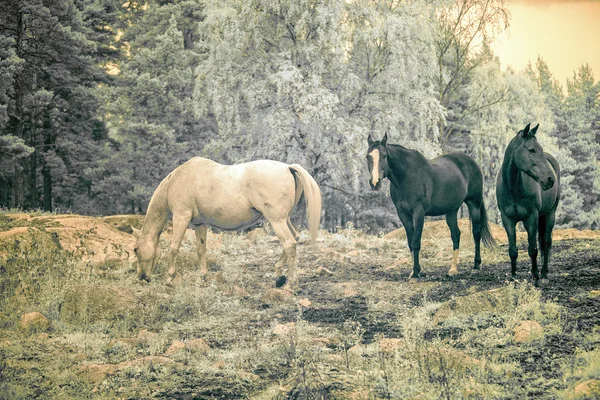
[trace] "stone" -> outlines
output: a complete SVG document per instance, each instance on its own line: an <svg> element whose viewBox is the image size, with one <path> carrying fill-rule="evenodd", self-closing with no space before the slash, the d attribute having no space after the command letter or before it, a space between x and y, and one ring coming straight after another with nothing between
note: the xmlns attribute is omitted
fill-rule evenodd
<svg viewBox="0 0 600 400"><path fill-rule="evenodd" d="M444 303L439 307L433 318L433 323L435 327L441 322L455 315L466 315L476 314L484 312L500 312L507 311L513 308L514 300L507 288L499 288L455 298Z"/></svg>
<svg viewBox="0 0 600 400"><path fill-rule="evenodd" d="M299 304L304 307L307 308L311 307L312 303L309 299L305 298L304 298L300 300L299 299L298 304Z"/></svg>
<svg viewBox="0 0 600 400"><path fill-rule="evenodd" d="M22 315L18 325L20 330L26 333L37 332L44 332L49 330L51 326L51 321L42 314L38 312L33 312Z"/></svg>
<svg viewBox="0 0 600 400"><path fill-rule="evenodd" d="M196 338L198 339L193 339L186 342L185 347L189 350L194 353L204 353L208 352L212 350L208 344L202 339L200 338Z"/></svg>
<svg viewBox="0 0 600 400"><path fill-rule="evenodd" d="M543 333L543 329L541 325L536 321L528 320L529 321L524 321L515 327L514 332L514 338L515 342L520 343L526 343L540 337Z"/></svg>
<svg viewBox="0 0 600 400"><path fill-rule="evenodd" d="M289 323L283 324L279 324L275 326L272 332L275 335L281 336L282 335L288 335L295 330L295 322L291 322Z"/></svg>
<svg viewBox="0 0 600 400"><path fill-rule="evenodd" d="M326 268L322 267L318 267L316 271L315 271L317 275L326 276L331 276L335 273L330 270Z"/></svg>
<svg viewBox="0 0 600 400"><path fill-rule="evenodd" d="M284 302L292 298L293 294L287 290L272 288L265 293L262 297L262 301L269 303L275 303Z"/></svg>

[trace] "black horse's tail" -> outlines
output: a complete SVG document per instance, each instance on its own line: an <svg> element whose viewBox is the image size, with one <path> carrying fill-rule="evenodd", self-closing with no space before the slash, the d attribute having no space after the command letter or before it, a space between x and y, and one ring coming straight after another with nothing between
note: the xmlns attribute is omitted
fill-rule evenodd
<svg viewBox="0 0 600 400"><path fill-rule="evenodd" d="M480 224L481 238L485 247L495 247L496 243L491 233L489 226L485 205L483 199L480 206Z"/></svg>

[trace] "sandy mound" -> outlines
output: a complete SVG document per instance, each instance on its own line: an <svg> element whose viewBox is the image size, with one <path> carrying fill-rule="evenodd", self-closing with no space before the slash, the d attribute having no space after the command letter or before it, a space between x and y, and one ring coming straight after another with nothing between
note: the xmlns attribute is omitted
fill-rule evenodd
<svg viewBox="0 0 600 400"><path fill-rule="evenodd" d="M4 217L9 219L10 229L0 232L0 241L13 240L20 235L27 234L28 229L43 230L55 234L61 246L66 250L81 254L86 259L96 262L102 262L108 260L135 260L133 250L135 242L135 237L126 231L131 231L129 225L140 227L144 216L115 216L103 218L90 217L75 215L55 215L33 216L25 214L6 214Z"/></svg>

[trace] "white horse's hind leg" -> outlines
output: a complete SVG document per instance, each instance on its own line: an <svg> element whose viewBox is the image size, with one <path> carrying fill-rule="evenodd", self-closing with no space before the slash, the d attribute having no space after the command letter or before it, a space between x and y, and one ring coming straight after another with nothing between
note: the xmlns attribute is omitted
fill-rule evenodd
<svg viewBox="0 0 600 400"><path fill-rule="evenodd" d="M293 226L289 217L287 219L287 224L290 231L296 241L298 241L300 237L300 236Z"/></svg>
<svg viewBox="0 0 600 400"><path fill-rule="evenodd" d="M298 280L296 272L296 266L297 262L296 253L296 241L288 226L286 219L276 221L269 221L273 229L283 246L283 253L275 266L276 274L279 277L282 273L284 265L288 265L288 280L283 289L292 290L297 289L298 285Z"/></svg>
<svg viewBox="0 0 600 400"><path fill-rule="evenodd" d="M199 261L200 272L201 276L205 276L208 272L206 258L206 251L207 229L207 225L200 225L195 228L196 239L197 253Z"/></svg>
<svg viewBox="0 0 600 400"><path fill-rule="evenodd" d="M170 247L170 251L168 259L168 263L169 267L168 273L170 278L174 278L176 274L175 265L175 260L179 250L182 241L186 231L187 227L191 221L191 215L183 214L177 214L173 213L173 234Z"/></svg>

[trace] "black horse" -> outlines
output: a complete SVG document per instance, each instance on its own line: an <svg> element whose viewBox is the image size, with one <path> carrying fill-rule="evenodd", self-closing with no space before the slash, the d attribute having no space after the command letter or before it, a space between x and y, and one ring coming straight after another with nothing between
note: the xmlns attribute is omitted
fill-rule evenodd
<svg viewBox="0 0 600 400"><path fill-rule="evenodd" d="M541 272L542 279L547 279L549 255L552 242L552 232L555 220L555 213L560 197L560 170L558 161L551 154L545 153L535 137L539 124L530 130L529 123L523 130L519 131L509 144L506 150L501 170L497 177L496 192L497 199L504 227L507 233L509 244L509 254L511 261L511 277L516 278L516 263L518 252L516 245L516 223L522 221L528 234L528 251L532 264L531 272L537 286L539 279L537 260L538 251L537 244L537 236L539 231L539 243L543 256L543 264Z"/></svg>
<svg viewBox="0 0 600 400"><path fill-rule="evenodd" d="M381 141L373 141L369 134L367 157L368 165L371 176L370 183L373 190L380 189L382 179L387 177L391 183L391 196L401 221L406 230L408 245L413 257L413 267L412 278L420 278L419 252L421 245L421 238L425 216L434 216L445 215L447 223L450 229L453 246L452 264L448 274L453 275L458 274L460 234L457 219L457 213L463 202L467 204L472 224L472 231L475 243L474 272L481 268L480 243L482 239L486 246L494 245L494 241L489 229L483 199L483 181L482 174L475 161L466 155L458 153L447 154L428 161L422 154L399 145L387 144L387 132Z"/></svg>

